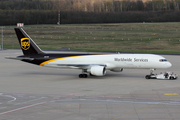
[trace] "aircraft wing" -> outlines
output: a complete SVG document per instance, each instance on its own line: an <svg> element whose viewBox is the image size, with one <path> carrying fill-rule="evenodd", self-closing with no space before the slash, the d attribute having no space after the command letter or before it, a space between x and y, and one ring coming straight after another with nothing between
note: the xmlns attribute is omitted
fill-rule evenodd
<svg viewBox="0 0 180 120"><path fill-rule="evenodd" d="M93 66L107 66L104 64L49 64L51 65L64 68L68 68L81 69L87 69L92 67Z"/></svg>

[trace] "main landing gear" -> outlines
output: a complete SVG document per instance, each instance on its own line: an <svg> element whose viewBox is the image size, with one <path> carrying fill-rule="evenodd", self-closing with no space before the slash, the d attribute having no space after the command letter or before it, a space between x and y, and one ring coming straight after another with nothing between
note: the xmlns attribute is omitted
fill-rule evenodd
<svg viewBox="0 0 180 120"><path fill-rule="evenodd" d="M156 79L156 76L153 74L154 70L157 70L155 69L150 69L150 75L146 75L145 78L148 79L154 79L152 78Z"/></svg>
<svg viewBox="0 0 180 120"><path fill-rule="evenodd" d="M88 76L89 75L85 74L85 70L82 70L82 74L79 74L79 78L87 78Z"/></svg>
<svg viewBox="0 0 180 120"><path fill-rule="evenodd" d="M89 76L86 74L79 74L79 78L87 78Z"/></svg>

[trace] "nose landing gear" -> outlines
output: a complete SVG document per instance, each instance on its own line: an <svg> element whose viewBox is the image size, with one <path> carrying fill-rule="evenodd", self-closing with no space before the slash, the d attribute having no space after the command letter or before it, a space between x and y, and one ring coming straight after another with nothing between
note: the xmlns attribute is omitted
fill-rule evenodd
<svg viewBox="0 0 180 120"><path fill-rule="evenodd" d="M156 79L156 76L153 74L154 70L157 70L155 69L150 69L150 75L146 75L145 78L148 79Z"/></svg>

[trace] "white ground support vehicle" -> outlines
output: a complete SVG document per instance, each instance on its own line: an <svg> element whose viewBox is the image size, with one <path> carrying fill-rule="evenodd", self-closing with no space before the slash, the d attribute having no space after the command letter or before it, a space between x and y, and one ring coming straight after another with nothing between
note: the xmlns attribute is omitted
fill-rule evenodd
<svg viewBox="0 0 180 120"><path fill-rule="evenodd" d="M171 72L165 72L163 73L158 74L154 75L156 74L146 75L145 78L148 79L166 79L173 80L178 78L178 75L174 74Z"/></svg>
<svg viewBox="0 0 180 120"><path fill-rule="evenodd" d="M179 76L170 72L167 72L157 75L156 76L157 79L167 79L171 80L179 78L177 77Z"/></svg>

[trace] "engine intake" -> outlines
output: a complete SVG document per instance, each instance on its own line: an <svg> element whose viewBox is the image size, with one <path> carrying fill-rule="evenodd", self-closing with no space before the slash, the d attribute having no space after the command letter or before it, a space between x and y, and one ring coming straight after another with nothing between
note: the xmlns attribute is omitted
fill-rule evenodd
<svg viewBox="0 0 180 120"><path fill-rule="evenodd" d="M95 66L91 67L88 71L89 73L95 76L104 76L106 73L106 68L103 66Z"/></svg>

